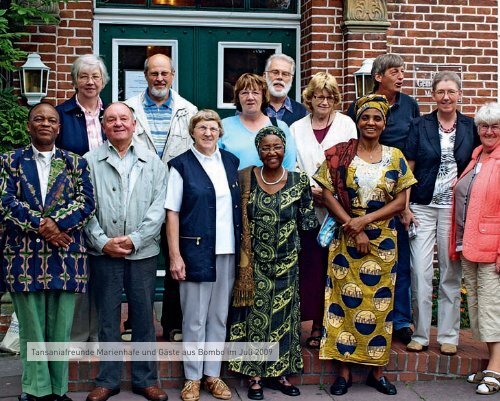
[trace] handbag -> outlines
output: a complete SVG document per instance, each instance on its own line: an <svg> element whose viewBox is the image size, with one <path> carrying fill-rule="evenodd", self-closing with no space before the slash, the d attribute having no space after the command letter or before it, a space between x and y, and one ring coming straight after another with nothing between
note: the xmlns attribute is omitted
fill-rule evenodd
<svg viewBox="0 0 500 401"><path fill-rule="evenodd" d="M339 227L335 218L328 214L323 221L321 227L317 236L317 240L318 244L322 247L328 247L334 238L336 238Z"/></svg>

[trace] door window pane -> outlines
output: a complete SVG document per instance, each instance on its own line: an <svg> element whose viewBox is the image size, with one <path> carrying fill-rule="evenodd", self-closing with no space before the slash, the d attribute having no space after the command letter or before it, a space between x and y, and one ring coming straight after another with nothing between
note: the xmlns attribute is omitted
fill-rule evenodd
<svg viewBox="0 0 500 401"><path fill-rule="evenodd" d="M167 46L121 45L118 48L118 100L123 101L138 93L142 92L147 86L147 84L143 73L144 69L144 63L147 58L158 53L164 54L172 58L172 46Z"/></svg>
<svg viewBox="0 0 500 401"><path fill-rule="evenodd" d="M174 7L203 7L210 8L210 7L230 9L239 8L244 8L244 0L234 0L230 1L226 0L153 0L152 3L154 5L160 5Z"/></svg>
<svg viewBox="0 0 500 401"><path fill-rule="evenodd" d="M268 57L277 52L281 52L281 43L261 43L241 42L237 43L227 42L219 42L218 103L218 108L234 108L233 100L234 92L234 87L239 77L244 73L254 73L259 75L263 74L265 67L265 63Z"/></svg>
<svg viewBox="0 0 500 401"><path fill-rule="evenodd" d="M278 10L288 10L292 9L292 1L290 0L250 0L250 8L260 8Z"/></svg>

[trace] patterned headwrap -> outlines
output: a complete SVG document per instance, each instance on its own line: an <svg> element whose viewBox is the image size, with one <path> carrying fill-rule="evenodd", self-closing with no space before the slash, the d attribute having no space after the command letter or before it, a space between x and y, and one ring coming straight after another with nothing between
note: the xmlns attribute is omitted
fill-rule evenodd
<svg viewBox="0 0 500 401"><path fill-rule="evenodd" d="M382 113L384 118L385 123L390 110L390 105L385 96L376 94L372 94L360 98L356 101L355 110L356 119L356 123L358 122L363 112L368 109L373 108L378 110Z"/></svg>
<svg viewBox="0 0 500 401"><path fill-rule="evenodd" d="M265 136L270 135L276 135L282 140L284 148L286 149L286 136L284 132L280 128L276 126L271 125L263 128L259 130L255 138L255 145L258 151L260 143Z"/></svg>

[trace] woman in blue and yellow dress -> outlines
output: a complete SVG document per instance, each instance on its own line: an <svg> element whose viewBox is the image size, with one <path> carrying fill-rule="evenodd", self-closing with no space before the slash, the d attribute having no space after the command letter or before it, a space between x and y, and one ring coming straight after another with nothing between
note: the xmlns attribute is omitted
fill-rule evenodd
<svg viewBox="0 0 500 401"><path fill-rule="evenodd" d="M398 149L381 145L378 140L385 127L389 104L383 95L369 95L358 100L356 104L356 122L360 140L353 139L330 148L326 153L326 160L313 178L323 187L323 197L327 208L341 226L338 237L330 244L328 271L325 294L325 309L320 354L320 359L334 359L340 362L339 375L330 390L333 395L344 395L352 382L349 363L354 363L373 366L366 383L381 392L390 395L397 394L396 388L382 375L384 367L388 362L391 345L393 297L397 266L397 254L396 233L393 217L405 208L407 189L416 182L403 155Z"/></svg>
<svg viewBox="0 0 500 401"><path fill-rule="evenodd" d="M299 390L288 382L286 375L300 372L303 367L300 339L300 320L298 277L298 255L300 248L298 229L307 230L317 227L308 174L288 171L282 166L286 145L285 133L279 127L269 126L261 129L256 136L255 142L263 167L251 166L241 171L239 179L242 197L242 244L239 270L233 293L232 323L230 329L230 340L240 342L277 342L279 347L279 360L254 361L237 358L230 361L229 369L250 376L248 398L256 400L264 399L261 378L266 378L266 385L290 396L300 395Z"/></svg>

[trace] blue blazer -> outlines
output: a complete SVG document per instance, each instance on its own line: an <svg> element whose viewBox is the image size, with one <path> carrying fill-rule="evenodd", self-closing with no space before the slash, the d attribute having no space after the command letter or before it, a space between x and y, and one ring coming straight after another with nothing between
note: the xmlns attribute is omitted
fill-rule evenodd
<svg viewBox="0 0 500 401"><path fill-rule="evenodd" d="M404 151L404 155L408 160L415 161L415 167L413 173L418 182L412 187L410 201L418 204L427 205L431 202L434 190L435 183L441 162L441 153L439 133L439 125L437 117L437 109L431 113L417 118L412 121ZM474 148L478 146L480 142L476 127L473 119L457 111L457 119L456 134L454 148L454 156L457 164L458 176L462 173L470 161Z"/></svg>
<svg viewBox="0 0 500 401"><path fill-rule="evenodd" d="M170 161L168 165L175 168L183 179L183 196L181 209L179 215L179 242L181 255L186 265L186 280L196 282L216 282L216 256L215 252L216 234L216 203L215 190L212 182L192 151L189 150ZM221 149L221 157L226 173L233 204L233 220L236 261L239 261L239 254L241 235L241 215L240 192L238 177L239 159L232 154Z"/></svg>
<svg viewBox="0 0 500 401"><path fill-rule="evenodd" d="M82 228L93 215L95 208L93 189L86 160L73 153L56 149L51 165L45 204L42 203L40 185L32 145L25 148L15 150L1 156L0 179L0 213L4 230L1 244L3 251L0 273L0 286L12 292L30 292L46 290L63 290L71 292L85 292L87 279L86 251ZM55 221L59 228L70 236L72 241L67 249L56 247L39 235L40 220L45 217L50 217Z"/></svg>
<svg viewBox="0 0 500 401"><path fill-rule="evenodd" d="M73 97L56 107L60 117L60 131L55 143L58 148L70 151L82 156L89 151L89 146L87 130L85 116L81 109L76 102L76 93ZM106 138L103 131L100 131L104 142ZM102 111L100 116L102 118Z"/></svg>

